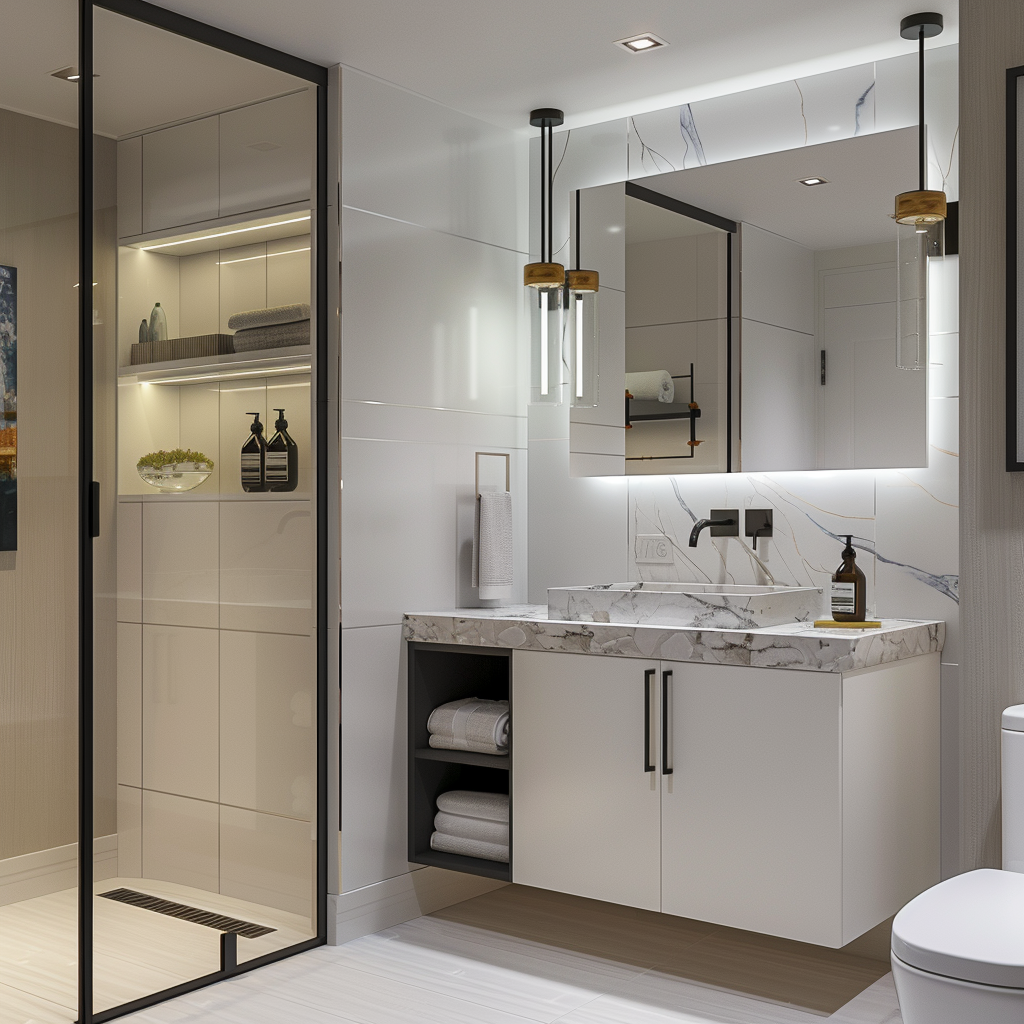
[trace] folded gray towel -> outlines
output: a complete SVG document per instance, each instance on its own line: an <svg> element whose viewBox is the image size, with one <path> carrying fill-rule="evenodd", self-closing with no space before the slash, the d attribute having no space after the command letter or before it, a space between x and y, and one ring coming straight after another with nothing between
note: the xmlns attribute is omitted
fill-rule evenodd
<svg viewBox="0 0 1024 1024"><path fill-rule="evenodd" d="M439 852L445 852L470 857L505 863L509 863L509 846L477 841L449 836L439 832L434 832L431 837L430 844L432 849Z"/></svg>
<svg viewBox="0 0 1024 1024"><path fill-rule="evenodd" d="M442 705L434 709L428 719L429 743L431 747L495 754L507 754L509 741L509 703L505 701L495 701L466 698Z"/></svg>
<svg viewBox="0 0 1024 1024"><path fill-rule="evenodd" d="M492 843L505 846L509 845L509 824L440 811L435 815L434 824L436 831L450 837Z"/></svg>
<svg viewBox="0 0 1024 1024"><path fill-rule="evenodd" d="M310 320L305 320L283 324L239 330L232 337L234 352L252 351L310 344Z"/></svg>
<svg viewBox="0 0 1024 1024"><path fill-rule="evenodd" d="M310 305L306 303L300 303L240 312L231 315L228 322L228 328L233 331L283 324L309 319L311 315Z"/></svg>
<svg viewBox="0 0 1024 1024"><path fill-rule="evenodd" d="M508 824L509 819L509 798L507 794L460 790L455 790L440 794L437 799L437 809L447 813Z"/></svg>

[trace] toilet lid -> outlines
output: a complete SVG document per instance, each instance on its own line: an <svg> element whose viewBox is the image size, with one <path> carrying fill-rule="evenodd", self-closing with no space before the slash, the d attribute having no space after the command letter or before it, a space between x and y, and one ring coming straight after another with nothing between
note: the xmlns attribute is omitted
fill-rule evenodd
<svg viewBox="0 0 1024 1024"><path fill-rule="evenodd" d="M969 982L1024 989L1024 873L982 869L953 877L927 890L908 903L895 917L892 932L892 951L903 962L924 971Z"/></svg>

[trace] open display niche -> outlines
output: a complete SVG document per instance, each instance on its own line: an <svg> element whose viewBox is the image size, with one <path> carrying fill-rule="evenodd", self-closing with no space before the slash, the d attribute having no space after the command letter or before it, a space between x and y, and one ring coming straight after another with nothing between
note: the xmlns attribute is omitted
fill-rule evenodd
<svg viewBox="0 0 1024 1024"><path fill-rule="evenodd" d="M468 697L511 701L511 652L507 650L478 648L472 650L448 645L408 643L409 813L409 861L510 881L512 865L431 850L430 841L438 796L450 790L463 789L510 794L512 744L508 755L493 755L436 749L429 746L428 719L434 708L451 701ZM510 860L513 843L510 835Z"/></svg>
<svg viewBox="0 0 1024 1024"><path fill-rule="evenodd" d="M141 480L135 467L140 457L152 451L184 448L202 452L215 462L210 476L187 496L308 499L311 489L311 344L234 353L229 319L237 312L310 302L311 260L309 204L293 204L254 214L221 218L184 229L118 239L118 381L119 493L174 501L183 495L158 493ZM299 484L294 492L244 494L240 477L240 447L248 439L254 411L259 413L267 440L272 436L278 408L284 408L289 431L299 449ZM157 301L167 317L168 339L189 339L175 350L197 349L210 354L148 362L131 362L142 319L148 320Z"/></svg>

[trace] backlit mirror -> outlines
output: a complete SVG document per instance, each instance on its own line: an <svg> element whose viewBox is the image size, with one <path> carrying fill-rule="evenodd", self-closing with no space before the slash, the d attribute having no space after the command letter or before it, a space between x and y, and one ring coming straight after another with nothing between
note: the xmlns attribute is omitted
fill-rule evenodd
<svg viewBox="0 0 1024 1024"><path fill-rule="evenodd" d="M891 215L894 196L915 180L918 130L907 128L582 190L578 223L584 264L600 271L603 285L624 290L624 315L602 317L599 408L571 411L570 444L575 475L646 474L910 467L927 465L927 370L899 370L896 361L896 232Z"/></svg>

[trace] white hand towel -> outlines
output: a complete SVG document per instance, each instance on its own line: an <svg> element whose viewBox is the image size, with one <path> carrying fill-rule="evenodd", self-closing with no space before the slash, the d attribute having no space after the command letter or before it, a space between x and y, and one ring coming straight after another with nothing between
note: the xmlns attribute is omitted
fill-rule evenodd
<svg viewBox="0 0 1024 1024"><path fill-rule="evenodd" d="M430 843L432 850L504 863L509 863L509 846L454 837L438 832L434 832L431 837Z"/></svg>
<svg viewBox="0 0 1024 1024"><path fill-rule="evenodd" d="M672 403L674 399L674 382L667 370L654 370L652 371L625 373L625 386L634 399L648 401L659 401L663 403Z"/></svg>
<svg viewBox="0 0 1024 1024"><path fill-rule="evenodd" d="M509 846L509 824L490 821L439 811L434 818L435 831L451 837L491 843L505 846Z"/></svg>
<svg viewBox="0 0 1024 1024"><path fill-rule="evenodd" d="M465 698L439 706L432 711L428 719L429 745L434 748L470 751L491 754L507 754L509 738L509 702L503 701L479 700L475 698Z"/></svg>
<svg viewBox="0 0 1024 1024"><path fill-rule="evenodd" d="M512 595L513 567L512 535L513 531L511 494L507 491L483 491L477 501L477 519L474 543L474 585L479 587L480 600L510 599Z"/></svg>
<svg viewBox="0 0 1024 1024"><path fill-rule="evenodd" d="M440 794L437 799L437 807L439 811L485 820L505 823L509 822L509 796L505 794L462 790L455 790Z"/></svg>

